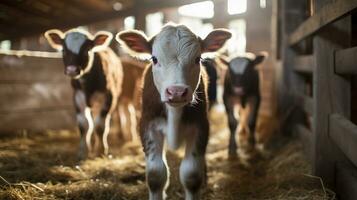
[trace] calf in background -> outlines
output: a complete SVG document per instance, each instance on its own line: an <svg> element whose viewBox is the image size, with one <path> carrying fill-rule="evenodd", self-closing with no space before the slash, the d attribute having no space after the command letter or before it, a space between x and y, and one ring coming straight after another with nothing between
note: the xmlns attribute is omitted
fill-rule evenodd
<svg viewBox="0 0 357 200"><path fill-rule="evenodd" d="M223 99L228 117L228 123L230 131L229 148L228 152L231 157L237 154L236 134L238 136L239 155L243 158L249 158L249 153L253 148L255 144L255 128L261 99L259 86L260 82L257 67L267 56L266 52L255 56L254 54L247 54L244 56L235 57L229 61L225 59L221 59L228 67L226 74L225 74Z"/></svg>
<svg viewBox="0 0 357 200"><path fill-rule="evenodd" d="M120 57L122 64L124 76L122 88L122 93L119 99L118 108L118 117L120 121L120 128L122 135L123 139L127 141L130 140L135 141L137 138L137 122L140 117L141 113L140 108L141 108L140 101L140 94L142 82L142 77L145 67L147 63L137 61L131 58Z"/></svg>
<svg viewBox="0 0 357 200"><path fill-rule="evenodd" d="M96 155L104 154L108 154L108 144L107 137L109 133L111 116L116 107L118 99L121 93L123 74L121 63L119 59L116 55L108 46L112 39L112 34L108 32L100 31L93 36L87 32L81 30L75 29L70 30L64 33L59 30L54 29L46 32L45 35L50 45L57 50L62 51L64 66L64 73L71 78L71 83L74 93L74 102L78 124L81 136L79 148L79 159L84 159L95 150ZM94 120L92 111L95 106L99 106L98 114ZM92 134L94 130L96 133L94 143L95 147L93 151L92 144Z"/></svg>

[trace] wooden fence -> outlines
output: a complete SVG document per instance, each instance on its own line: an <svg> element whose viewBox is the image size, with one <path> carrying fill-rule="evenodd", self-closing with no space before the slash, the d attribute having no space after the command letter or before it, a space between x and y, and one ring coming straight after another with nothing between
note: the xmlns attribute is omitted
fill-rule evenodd
<svg viewBox="0 0 357 200"><path fill-rule="evenodd" d="M65 129L75 127L74 111L72 101L72 90L70 85L70 81L67 77L63 75L63 68L62 59L55 53L28 52L25 51L21 52L12 52L8 55L0 51L0 132L10 132L16 130L32 130L37 131L49 129Z"/></svg>
<svg viewBox="0 0 357 200"><path fill-rule="evenodd" d="M351 116L357 115L352 105L356 103L354 87L354 77L357 73L357 52L356 33L357 27L355 11L357 7L357 0L278 0L277 3L281 37L281 43L280 50L283 67L283 82L292 92L295 99L299 99L300 105L311 118L311 128L298 124L296 129L305 141L309 159L312 163L314 174L322 178L326 185L336 191L339 199L346 200L357 200L357 127L351 120Z"/></svg>

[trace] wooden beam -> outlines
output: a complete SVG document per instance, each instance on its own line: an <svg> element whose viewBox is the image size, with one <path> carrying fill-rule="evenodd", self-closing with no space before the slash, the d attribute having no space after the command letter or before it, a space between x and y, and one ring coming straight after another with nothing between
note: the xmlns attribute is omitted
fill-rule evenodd
<svg viewBox="0 0 357 200"><path fill-rule="evenodd" d="M343 163L339 162L336 166L336 172L337 170L336 179L336 183L337 187L336 190L339 196L339 199L348 200L356 200L357 198L357 189L356 191L357 185L357 168L350 163L346 162Z"/></svg>
<svg viewBox="0 0 357 200"><path fill-rule="evenodd" d="M294 57L294 62L293 60L294 66L294 70L297 72L305 74L312 74L313 70L315 66L314 57L313 55L309 55L305 56L298 56Z"/></svg>
<svg viewBox="0 0 357 200"><path fill-rule="evenodd" d="M60 130L72 128L76 127L75 112L73 107L71 108L54 108L51 110L46 109L36 110L29 110L25 112L15 112L3 114L0 114L0 132L10 132L16 130L21 130L25 129L37 131L49 130Z"/></svg>
<svg viewBox="0 0 357 200"><path fill-rule="evenodd" d="M47 26L43 26L25 30L17 32L17 34L8 35L5 37L0 38L0 40L11 39L42 33L49 29L55 28L62 29L66 29L71 28L82 25L86 25L91 23L108 20L110 19L130 16L134 13L139 12L153 12L158 11L162 9L181 6L187 4L200 2L205 0L179 0L181 1L173 0L167 0L163 1L159 0L155 0L153 1L140 3L140 8L139 6L135 6L124 9L120 11L104 12L100 13L99 11L96 15L81 17L79 17L75 20L59 20Z"/></svg>
<svg viewBox="0 0 357 200"><path fill-rule="evenodd" d="M23 12L28 13L35 16L45 18L47 19L56 17L55 13L53 12L46 12L42 10L37 8L36 6L29 4L29 2L22 2L20 3L16 1L10 0L3 0L2 3L5 4L10 7L13 7Z"/></svg>
<svg viewBox="0 0 357 200"><path fill-rule="evenodd" d="M324 27L341 18L357 8L357 0L337 0L339 1L334 1L326 5L311 17L304 22L289 36L289 43L291 46L295 45L301 41L314 34L320 30Z"/></svg>
<svg viewBox="0 0 357 200"><path fill-rule="evenodd" d="M356 155L357 149L357 126L354 124L349 120L342 116L338 114L332 114L329 118L329 127L330 131L329 134L332 139L336 144L348 158L356 167L357 165L357 153Z"/></svg>
<svg viewBox="0 0 357 200"><path fill-rule="evenodd" d="M314 69L313 85L314 101L314 118L313 127L315 138L315 144L313 169L313 173L323 179L327 186L333 189L336 187L336 171L334 163L345 160L344 154L332 140L329 134L330 130L329 125L329 116L334 113L339 113L347 118L350 118L351 104L351 87L350 82L347 78L336 75L334 68L334 58L333 53L337 50L349 47L351 39L351 25L352 19L350 15L346 17L326 26L313 38L313 43L316 66ZM334 2L341 2L345 0L338 1L330 0L315 0L315 7L318 12L326 9L326 5L330 5Z"/></svg>
<svg viewBox="0 0 357 200"><path fill-rule="evenodd" d="M307 113L311 116L313 116L313 98L308 96L304 96L303 99L303 108L306 113Z"/></svg>
<svg viewBox="0 0 357 200"><path fill-rule="evenodd" d="M356 65L357 61L357 47L352 47L354 48L350 48L336 51L335 54L335 70L337 74L346 75L357 75L357 69Z"/></svg>
<svg viewBox="0 0 357 200"><path fill-rule="evenodd" d="M27 56L23 56L21 57L5 55L0 55L0 83L18 83L27 84L35 82L69 82L69 80L64 74L63 69L64 71L63 63L62 59L58 58L50 58Z"/></svg>
<svg viewBox="0 0 357 200"><path fill-rule="evenodd" d="M11 83L1 84L0 82L0 96L7 98L0 98L0 114L24 111L24 110L41 109L53 108L64 107L73 107L73 93L72 88L68 80L67 82L39 82L35 83L15 84ZM57 75L62 77L62 74ZM20 70L18 73L21 74Z"/></svg>

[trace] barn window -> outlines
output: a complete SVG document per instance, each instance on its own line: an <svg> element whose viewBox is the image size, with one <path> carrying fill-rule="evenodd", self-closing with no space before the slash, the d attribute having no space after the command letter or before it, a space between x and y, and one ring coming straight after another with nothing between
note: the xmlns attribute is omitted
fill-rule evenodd
<svg viewBox="0 0 357 200"><path fill-rule="evenodd" d="M178 8L178 11L180 15L185 16L200 18L212 18L214 15L214 5L212 1L202 1L204 2L195 3L182 6Z"/></svg>
<svg viewBox="0 0 357 200"><path fill-rule="evenodd" d="M239 20L234 20L229 23L229 28L230 30L233 34L231 41L228 44L228 50L230 54L239 53L244 53L246 50L246 21L243 19L237 19Z"/></svg>
<svg viewBox="0 0 357 200"><path fill-rule="evenodd" d="M127 16L129 17L125 17L124 20L124 28L125 30L130 29L134 29L135 27L135 20L134 16Z"/></svg>
<svg viewBox="0 0 357 200"><path fill-rule="evenodd" d="M260 0L260 8L266 8L266 0Z"/></svg>
<svg viewBox="0 0 357 200"><path fill-rule="evenodd" d="M152 36L159 32L161 27L163 26L163 22L164 16L162 12L155 12L157 13L152 13L147 15L146 18L146 32L148 36Z"/></svg>
<svg viewBox="0 0 357 200"><path fill-rule="evenodd" d="M240 14L246 12L247 8L247 0L228 0L228 14L232 15L236 14Z"/></svg>
<svg viewBox="0 0 357 200"><path fill-rule="evenodd" d="M187 26L195 33L202 38L205 38L208 34L210 32L213 30L213 25L210 23L202 23L202 20L197 18L191 17L181 16L183 17L180 17L179 23Z"/></svg>
<svg viewBox="0 0 357 200"><path fill-rule="evenodd" d="M11 41L9 40L3 40L5 41L1 41L0 44L0 50L10 50L11 48Z"/></svg>

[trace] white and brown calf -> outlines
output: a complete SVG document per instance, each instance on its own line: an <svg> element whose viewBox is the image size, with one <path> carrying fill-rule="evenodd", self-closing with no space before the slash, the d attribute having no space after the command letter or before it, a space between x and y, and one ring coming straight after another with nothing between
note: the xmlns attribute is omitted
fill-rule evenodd
<svg viewBox="0 0 357 200"><path fill-rule="evenodd" d="M122 57L121 59L123 70L124 76L121 95L119 99L118 105L118 109L120 114L118 117L120 121L120 127L122 136L126 140L133 140L137 139L138 134L137 133L137 122L141 114L140 107L141 109L140 102L140 94L142 82L142 77L145 67L147 64L143 62L139 62L132 59L133 58L128 58Z"/></svg>
<svg viewBox="0 0 357 200"><path fill-rule="evenodd" d="M71 84L74 91L74 103L77 115L77 119L81 136L79 151L79 158L83 159L94 152L98 155L108 153L108 145L107 138L110 126L111 114L115 110L118 99L121 93L121 89L123 78L123 73L121 63L119 59L115 54L108 46L112 39L112 34L108 32L100 31L94 37L87 32L75 29L70 30L64 33L59 30L52 29L46 32L45 36L52 47L62 52L64 65L64 73L71 78ZM94 120L92 113L94 105L99 105L99 112ZM95 149L92 148L92 133L96 131L95 144Z"/></svg>
<svg viewBox="0 0 357 200"><path fill-rule="evenodd" d="M175 150L185 143L185 155L180 167L180 180L184 188L186 200L199 199L200 188L204 184L206 175L205 153L208 140L209 126L207 115L207 101L205 72L200 62L202 53L209 52L214 52L220 49L232 34L225 30L214 30L203 40L196 36L185 25L178 25L168 24L155 36L149 40L143 33L136 31L125 31L118 34L117 39L132 56L151 56L152 64L148 66L144 74L142 101L142 116L140 122L140 134L146 158L146 174L150 200L160 200L165 198L165 190L168 185L168 168L166 162L164 146L165 141L169 148Z"/></svg>

